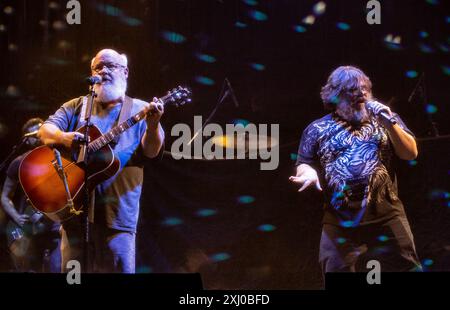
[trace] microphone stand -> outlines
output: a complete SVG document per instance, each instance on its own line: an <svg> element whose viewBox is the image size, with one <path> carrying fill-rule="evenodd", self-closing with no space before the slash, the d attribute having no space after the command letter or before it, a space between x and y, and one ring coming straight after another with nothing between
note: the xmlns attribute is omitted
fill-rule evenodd
<svg viewBox="0 0 450 310"><path fill-rule="evenodd" d="M423 72L420 77L417 83L409 97L408 100L409 103L412 103L417 93L419 94L421 99L422 99L422 104L425 109L428 101L427 98L426 90L425 85L425 73ZM429 123L429 129L428 134L432 137L439 137L439 131L431 113L427 113L427 119Z"/></svg>
<svg viewBox="0 0 450 310"><path fill-rule="evenodd" d="M83 214L84 236L83 241L83 266L82 270L85 272L89 271L90 256L89 255L90 229L89 223L90 201L90 195L88 183L89 171L88 167L89 159L88 144L89 146L89 130L92 125L91 120L92 111L95 97L97 96L94 89L94 84L89 85L89 96L85 116L85 124L84 141L83 160L85 172L84 181L84 201L85 211Z"/></svg>
<svg viewBox="0 0 450 310"><path fill-rule="evenodd" d="M219 98L213 110L208 117L203 123L201 128L194 134L192 139L186 144L189 145L195 140L198 135L208 123L209 123L216 113L218 109L226 97L230 94L230 90L228 89L226 90L227 87L229 82L227 84L227 79L225 79L222 85L222 86L221 90L219 94Z"/></svg>
<svg viewBox="0 0 450 310"><path fill-rule="evenodd" d="M15 156L25 143L28 137L22 137L22 138L21 142L13 146L12 150L0 165L0 172L4 172L2 171L8 166L12 159L14 155Z"/></svg>
<svg viewBox="0 0 450 310"><path fill-rule="evenodd" d="M437 123L435 122L433 118L432 113L427 113L428 119L430 126L430 133L432 137L439 137L439 131L437 127ZM428 102L427 97L425 83L424 84L425 73L423 73L422 84L421 90L422 90L423 105L427 105L425 104Z"/></svg>
<svg viewBox="0 0 450 310"><path fill-rule="evenodd" d="M229 89L225 90L227 85L226 82L227 81L224 81L221 91L219 95L219 99L215 107L211 113L208 117L204 122L202 126L202 128L207 124L209 123L216 113L219 107L222 103L224 100L230 93Z"/></svg>

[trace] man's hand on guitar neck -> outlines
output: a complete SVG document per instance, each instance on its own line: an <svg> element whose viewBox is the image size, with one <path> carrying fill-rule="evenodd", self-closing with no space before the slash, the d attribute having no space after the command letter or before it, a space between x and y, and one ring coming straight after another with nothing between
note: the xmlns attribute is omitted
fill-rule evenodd
<svg viewBox="0 0 450 310"><path fill-rule="evenodd" d="M146 118L147 126L147 130L142 138L141 143L143 150L144 155L150 158L156 157L159 153L163 144L165 137L164 131L159 121L164 112L164 107L162 103L155 98L145 107L147 113Z"/></svg>
<svg viewBox="0 0 450 310"><path fill-rule="evenodd" d="M146 118L147 126L149 130L157 128L160 120L164 112L164 106L157 98L153 98L153 101L148 104L145 108L147 113Z"/></svg>

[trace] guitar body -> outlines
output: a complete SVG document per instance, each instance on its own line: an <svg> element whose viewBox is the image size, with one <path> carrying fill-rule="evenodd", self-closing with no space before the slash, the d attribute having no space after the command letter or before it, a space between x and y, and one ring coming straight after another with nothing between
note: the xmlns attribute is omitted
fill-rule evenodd
<svg viewBox="0 0 450 310"><path fill-rule="evenodd" d="M19 168L19 179L23 189L31 205L49 218L54 221L64 221L75 215L67 203L67 196L63 182L54 164L55 160L55 156L53 150L48 146L41 146L26 154L23 158ZM89 155L89 159L87 169L89 173L87 186L89 190L94 189L96 185L108 179L116 174L120 168L120 162L115 156L111 147L107 144L95 152ZM66 149L60 149L62 163L67 180L70 193L73 200L75 211L81 210L84 202L83 197L85 182L85 167L83 161L79 161L77 154ZM94 125L89 128L89 132L90 142L102 136L101 131ZM85 131L85 125L76 131L82 133Z"/></svg>

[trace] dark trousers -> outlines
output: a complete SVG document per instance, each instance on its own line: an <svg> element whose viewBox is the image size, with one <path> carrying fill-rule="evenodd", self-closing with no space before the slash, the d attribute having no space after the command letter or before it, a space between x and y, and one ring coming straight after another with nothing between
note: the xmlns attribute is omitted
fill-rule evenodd
<svg viewBox="0 0 450 310"><path fill-rule="evenodd" d="M323 275L327 272L344 272L367 271L365 264L366 261L374 259L380 261L381 272L406 271L421 271L422 268L415 249L413 237L407 218L403 216L397 216L384 222L375 224L371 224L354 228L348 228L327 224L323 225L320 247L319 259L322 269Z"/></svg>
<svg viewBox="0 0 450 310"><path fill-rule="evenodd" d="M93 272L120 273L135 273L135 233L131 232L121 231L108 228L104 225L98 224L90 224L90 231L89 258L87 272ZM82 265L84 261L83 251L84 229L80 219L71 219L63 224L62 235L62 269L65 273L67 264L70 260L76 260Z"/></svg>
<svg viewBox="0 0 450 310"><path fill-rule="evenodd" d="M19 239L14 241L9 247L14 270L20 272L35 272L56 273L60 273L61 258L60 249L59 224L55 224L45 232L35 236L28 236L26 235Z"/></svg>

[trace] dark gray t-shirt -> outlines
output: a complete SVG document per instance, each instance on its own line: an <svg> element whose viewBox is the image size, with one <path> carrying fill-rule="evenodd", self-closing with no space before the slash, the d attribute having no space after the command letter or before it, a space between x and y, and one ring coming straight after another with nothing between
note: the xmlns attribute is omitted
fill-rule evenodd
<svg viewBox="0 0 450 310"><path fill-rule="evenodd" d="M312 122L304 131L299 146L296 166L305 163L311 165L319 172L319 176L324 187L325 205L324 223L350 227L382 221L391 217L404 214L403 206L398 196L395 168L393 157L394 151L386 130L373 119L359 126L351 125L334 113ZM406 126L397 114L395 116L399 126L412 135L411 131Z"/></svg>
<svg viewBox="0 0 450 310"><path fill-rule="evenodd" d="M119 159L121 164L119 172L114 176L97 186L95 190L95 207L91 215L91 221L98 223L104 223L107 227L123 231L136 232L139 210L139 203L143 181L143 166L146 158L142 153L140 143L147 127L146 121L141 121L122 133L116 145L112 144L115 156ZM45 122L56 126L63 131L73 131L81 127L85 124L84 118L81 114L83 97L70 100L65 103L52 115ZM122 104L106 109L99 104L93 104L91 122L101 130L104 134L117 124ZM145 101L133 99L131 115L136 114L144 108Z"/></svg>
<svg viewBox="0 0 450 310"><path fill-rule="evenodd" d="M28 205L26 198L21 186L19 185L16 190L16 192L14 195L13 201L19 214L23 214ZM23 158L23 155L19 155L21 156L16 157L10 164L7 170L7 176L13 181L19 183L19 167L21 162Z"/></svg>

